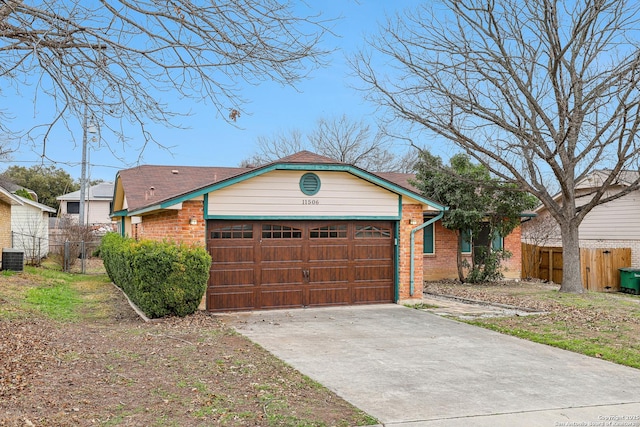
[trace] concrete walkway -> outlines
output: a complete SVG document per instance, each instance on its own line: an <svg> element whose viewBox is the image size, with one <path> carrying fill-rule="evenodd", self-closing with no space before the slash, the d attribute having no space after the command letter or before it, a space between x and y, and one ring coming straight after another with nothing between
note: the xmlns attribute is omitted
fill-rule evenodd
<svg viewBox="0 0 640 427"><path fill-rule="evenodd" d="M334 391L343 398L378 419L383 425L396 427L443 426L526 426L612 425L640 426L640 371L471 326L430 313L393 304L361 306L268 311L223 315L221 319L295 368Z"/></svg>

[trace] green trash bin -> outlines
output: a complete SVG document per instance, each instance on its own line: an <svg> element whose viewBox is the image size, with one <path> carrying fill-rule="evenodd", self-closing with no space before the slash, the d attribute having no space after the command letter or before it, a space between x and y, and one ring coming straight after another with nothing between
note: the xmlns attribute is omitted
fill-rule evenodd
<svg viewBox="0 0 640 427"><path fill-rule="evenodd" d="M632 268L620 268L620 284L622 292L631 293L636 295L640 294L640 269Z"/></svg>

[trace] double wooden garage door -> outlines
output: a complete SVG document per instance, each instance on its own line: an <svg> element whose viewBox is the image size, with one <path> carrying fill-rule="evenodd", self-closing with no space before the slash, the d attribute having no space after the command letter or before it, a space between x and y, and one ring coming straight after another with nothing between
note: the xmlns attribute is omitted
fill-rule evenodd
<svg viewBox="0 0 640 427"><path fill-rule="evenodd" d="M207 306L209 311L247 310L315 306L394 302L394 227L391 221L346 222L270 221L249 222L209 220L207 230L208 236L207 243L212 262L207 293Z"/></svg>

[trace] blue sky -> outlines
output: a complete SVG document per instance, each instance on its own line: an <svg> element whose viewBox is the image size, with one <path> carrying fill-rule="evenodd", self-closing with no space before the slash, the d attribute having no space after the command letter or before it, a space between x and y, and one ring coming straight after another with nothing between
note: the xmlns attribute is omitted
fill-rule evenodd
<svg viewBox="0 0 640 427"><path fill-rule="evenodd" d="M332 29L339 37L326 38L326 48L337 48L328 60L329 65L312 73L309 79L300 82L295 89L274 84L248 85L242 89L243 96L251 102L244 108L250 113L242 115L234 126L219 117L212 105L180 102L181 108L190 108L192 115L181 120L181 124L190 129L171 129L154 125L152 132L159 143L172 148L169 152L152 145L147 146L140 160L142 164L221 166L236 166L256 151L256 139L260 136L270 136L280 131L299 129L304 133L314 128L318 119L335 117L345 114L354 119L375 122L375 106L364 102L363 94L351 87L359 82L351 73L344 56L352 54L365 45L367 36L377 33L378 23L384 22L386 16L418 5L418 0L322 0L309 0L312 10L321 11L328 18L341 16ZM130 148L115 147L116 154L124 158L124 162L115 157L107 148L94 143L90 145L89 174L91 179L113 180L117 170L133 166L138 162L138 149L142 142L133 140ZM48 143L46 165L53 164L68 171L77 180L80 175L81 147L81 132L78 128L73 136L62 131ZM35 146L23 144L10 160L0 160L0 172L11 165L30 166L42 163L42 146L36 142ZM8 102L17 103L24 114L18 114L11 128L25 128L35 125L38 113L33 110L32 98L18 96ZM399 152L406 148L397 146Z"/></svg>

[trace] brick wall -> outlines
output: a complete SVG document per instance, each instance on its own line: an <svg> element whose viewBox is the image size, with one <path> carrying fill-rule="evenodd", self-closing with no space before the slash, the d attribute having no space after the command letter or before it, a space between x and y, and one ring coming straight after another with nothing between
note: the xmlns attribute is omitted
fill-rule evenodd
<svg viewBox="0 0 640 427"><path fill-rule="evenodd" d="M412 297L410 294L410 263L411 259L410 244L411 230L423 223L423 213L421 205L402 205L402 218L400 222L399 255L399 299L402 300L422 298L423 288L423 232L415 232L414 269L414 293ZM412 226L411 221L417 222Z"/></svg>
<svg viewBox="0 0 640 427"><path fill-rule="evenodd" d="M203 247L205 246L205 226L203 206L203 201L187 201L182 203L182 210L169 210L144 216L141 223L134 227L133 233L135 238L161 241L166 240L189 245ZM194 225L190 224L190 218L195 218L198 223Z"/></svg>
<svg viewBox="0 0 640 427"><path fill-rule="evenodd" d="M454 231L444 228L441 221L437 221L434 225L435 243L434 254L423 254L424 262L424 280L431 281L445 279L458 279L457 264L458 237ZM466 260L470 260L470 256L465 256Z"/></svg>
<svg viewBox="0 0 640 427"><path fill-rule="evenodd" d="M0 252L3 248L7 248L11 247L11 206L3 201L0 201Z"/></svg>
<svg viewBox="0 0 640 427"><path fill-rule="evenodd" d="M520 279L521 275L522 260L521 228L519 225L514 231L504 238L504 248L513 254L510 259L503 261L503 273L506 279Z"/></svg>
<svg viewBox="0 0 640 427"><path fill-rule="evenodd" d="M435 243L435 252L433 255L427 254L423 254L424 280L431 281L446 279L458 279L457 264L457 237L456 233L443 227L441 221L434 223ZM503 272L506 278L516 279L520 278L521 270L521 235L520 226L504 239L504 248L513 254L511 258L503 262ZM470 255L463 255L463 258L470 262Z"/></svg>

